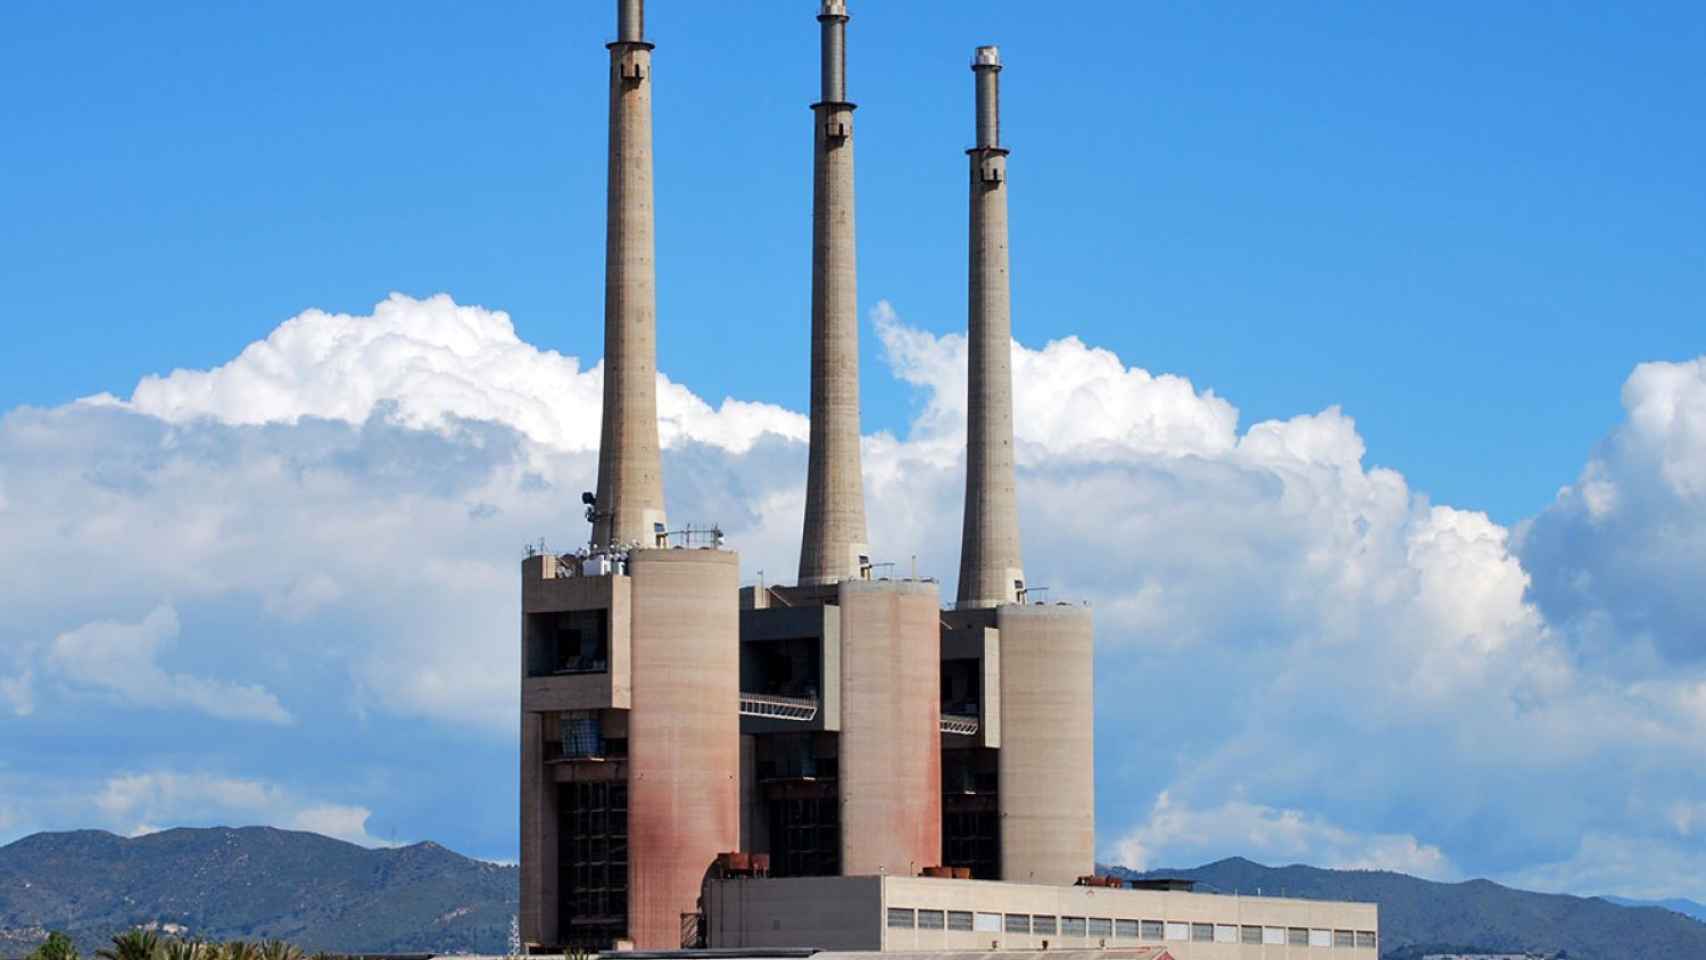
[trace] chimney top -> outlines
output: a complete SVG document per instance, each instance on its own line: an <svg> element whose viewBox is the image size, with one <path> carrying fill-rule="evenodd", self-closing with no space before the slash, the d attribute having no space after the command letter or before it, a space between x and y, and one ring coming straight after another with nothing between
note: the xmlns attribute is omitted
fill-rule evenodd
<svg viewBox="0 0 1706 960"><path fill-rule="evenodd" d="M981 67L994 67L998 68L1002 66L998 46L988 45L977 47L972 65L974 69ZM829 1L826 0L826 7Z"/></svg>
<svg viewBox="0 0 1706 960"><path fill-rule="evenodd" d="M847 16L847 5L846 0L821 0L820 16L833 16L842 17Z"/></svg>

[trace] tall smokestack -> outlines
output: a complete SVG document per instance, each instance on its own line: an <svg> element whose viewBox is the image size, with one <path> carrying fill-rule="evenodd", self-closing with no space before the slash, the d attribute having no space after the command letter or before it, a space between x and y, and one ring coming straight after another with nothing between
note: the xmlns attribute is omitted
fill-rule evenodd
<svg viewBox="0 0 1706 960"><path fill-rule="evenodd" d="M607 45L611 56L610 86L603 410L596 501L591 510L593 546L633 542L652 547L665 520L662 489L656 393L656 303L654 247L651 44L644 40L643 0L617 0L619 39Z"/></svg>
<svg viewBox="0 0 1706 960"><path fill-rule="evenodd" d="M1006 177L1007 150L999 144L999 75L1002 69L998 47L978 47L972 66L976 79L976 146L970 150L970 224L968 426L966 492L958 602L961 607L987 607L1020 601L1024 589L1016 506L1011 358L1011 314Z"/></svg>
<svg viewBox="0 0 1706 960"><path fill-rule="evenodd" d="M809 462L799 578L800 585L826 584L859 577L869 561L861 476L853 159L853 104L846 101L845 34L848 17L845 0L822 0L819 20L822 32L822 88L820 102L814 104L814 165L812 347Z"/></svg>

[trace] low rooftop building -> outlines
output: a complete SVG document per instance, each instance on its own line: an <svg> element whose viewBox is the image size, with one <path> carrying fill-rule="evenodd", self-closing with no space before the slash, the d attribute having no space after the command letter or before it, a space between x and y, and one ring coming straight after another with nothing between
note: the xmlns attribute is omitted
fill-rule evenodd
<svg viewBox="0 0 1706 960"><path fill-rule="evenodd" d="M1247 958L1331 958L1374 960L1379 952L1378 908L1375 904L1089 886L1063 886L896 876L777 878L742 877L708 881L704 901L707 946L725 951L809 947L830 951L877 951L897 955L952 952L961 957L980 952L1073 951L1161 951L1176 960L1243 960Z"/></svg>

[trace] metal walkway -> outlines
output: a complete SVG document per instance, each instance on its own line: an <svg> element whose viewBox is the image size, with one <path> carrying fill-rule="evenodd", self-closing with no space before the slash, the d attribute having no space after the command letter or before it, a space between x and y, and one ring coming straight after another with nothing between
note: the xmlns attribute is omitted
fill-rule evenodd
<svg viewBox="0 0 1706 960"><path fill-rule="evenodd" d="M819 702L815 699L794 698L742 692L740 696L740 716L807 723L814 721L818 716ZM941 715L939 727L942 733L969 736L976 735L981 727L977 716Z"/></svg>
<svg viewBox="0 0 1706 960"><path fill-rule="evenodd" d="M783 697L742 692L740 696L740 715L746 716L789 721L810 722L816 719L819 707L818 700Z"/></svg>
<svg viewBox="0 0 1706 960"><path fill-rule="evenodd" d="M958 716L945 714L941 716L940 725L941 732L946 734L969 735L976 735L979 730L979 719L975 716Z"/></svg>

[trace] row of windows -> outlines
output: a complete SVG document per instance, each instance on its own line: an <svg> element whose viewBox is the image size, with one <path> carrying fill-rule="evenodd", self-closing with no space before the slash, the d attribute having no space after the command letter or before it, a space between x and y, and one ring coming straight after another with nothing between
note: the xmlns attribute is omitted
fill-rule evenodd
<svg viewBox="0 0 1706 960"><path fill-rule="evenodd" d="M982 913L902 908L890 908L887 912L887 926L892 929L944 930L1087 938L1255 944L1374 949L1379 945L1376 933L1371 931L1334 930L1291 927L1277 927L1043 915Z"/></svg>

